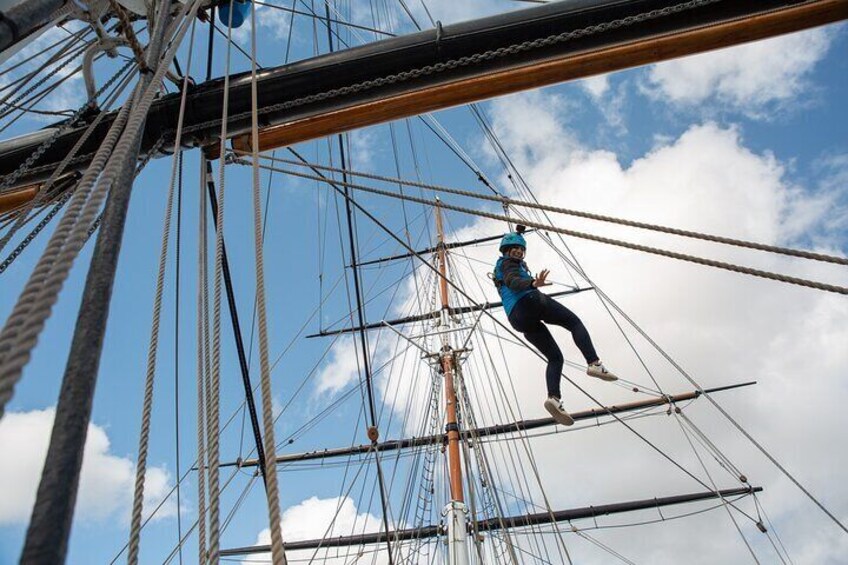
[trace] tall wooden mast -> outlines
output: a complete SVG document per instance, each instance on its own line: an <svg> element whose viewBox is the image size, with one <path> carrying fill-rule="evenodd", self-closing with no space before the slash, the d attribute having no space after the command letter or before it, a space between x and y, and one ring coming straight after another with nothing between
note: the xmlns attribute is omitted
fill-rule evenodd
<svg viewBox="0 0 848 565"><path fill-rule="evenodd" d="M444 377L445 385L446 426L448 461L450 485L450 501L445 510L445 514L448 531L448 565L463 565L467 563L467 532L466 521L467 509L464 503L461 454L460 456L460 432L457 414L457 397L454 382L455 352L450 343L450 333L442 331L440 335L441 345L439 357L441 371ZM436 205L435 209L436 227L438 240L437 251L441 308L440 317L440 324L443 330L447 329L451 322L447 278L447 251L444 239L444 233L440 206Z"/></svg>

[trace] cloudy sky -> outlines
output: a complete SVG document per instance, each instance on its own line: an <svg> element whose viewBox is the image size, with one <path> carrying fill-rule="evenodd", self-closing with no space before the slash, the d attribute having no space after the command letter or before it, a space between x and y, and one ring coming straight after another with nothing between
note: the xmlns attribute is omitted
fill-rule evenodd
<svg viewBox="0 0 848 565"><path fill-rule="evenodd" d="M840 25L480 103L479 110L502 146L494 148L467 107L354 132L346 140L351 168L483 192L475 170L482 172L500 192L522 198L518 174L541 202L633 220L838 255L848 251L848 56L848 31ZM704 388L757 380L757 385L715 395L715 401L843 522L848 522L848 494L841 479L848 457L844 439L848 398L848 303L844 297L570 238L549 244L531 234L527 260L533 271L549 268L556 283L600 288L560 300L583 318L606 365L644 391L685 392L694 388L639 329ZM848 554L848 537L704 399L682 406L682 415L655 414L621 423L599 420L518 442L491 442L484 447L509 514L560 509L697 492L713 479L720 488L738 487L731 465L764 491L731 511L711 503L670 508L661 522L656 511L573 522L561 535L575 563L621 563L595 541L638 563L752 563L748 543L761 562L841 563ZM349 339L305 339L302 335L351 323L342 264L348 263L343 203L317 183L264 172L261 181L268 214L265 242L276 435L282 453L366 443L358 345ZM69 556L70 563L109 562L119 553L128 536L144 370L170 159L155 160L142 174L134 192L89 434ZM162 502L142 536L142 562L163 562L197 518L197 482L193 471L180 484L179 504L171 490L196 461L195 379L198 159L195 151L185 156L177 346L175 259L169 258L145 507L146 515ZM91 245L75 266L0 427L0 562L14 562L19 555L49 437L61 378ZM282 528L286 541L375 530L383 521L372 460L354 459L346 465L281 467ZM544 363L498 325L505 316L480 321L464 371L471 406L466 417L478 426L544 416ZM386 331L371 333L370 344L382 438L425 434L434 424L427 411L432 380L416 348ZM848 287L846 268L739 249L552 214L556 226ZM251 377L258 383L252 322L254 287L249 169L227 167L226 233L243 332L251 350ZM428 270L411 261L362 269L368 320L390 319L427 307L434 290ZM222 516L233 514L221 538L225 549L270 541L262 484L249 469L223 469ZM259 10L260 63L268 66L326 51L326 29L265 6ZM222 419L233 418L222 437L222 461L251 457L252 437L240 405L244 395L227 318L223 319ZM437 523L444 500L443 457L436 449L433 500L422 512L403 508L409 492L417 496L421 481L412 459L388 461L392 524ZM421 206L361 195L362 204L421 249L432 244L432 214ZM588 380L579 368L567 366L563 392L568 410L646 399L646 393ZM491 244L454 253L450 273L474 300L498 300L486 276L498 252ZM428 28L429 16L447 23L513 8L516 2L409 2L411 16ZM332 16L403 34L414 29L409 16L396 4L342 7ZM5 320L44 242L43 236L3 275L0 312ZM505 232L505 223L447 213L448 240L457 241ZM361 214L356 223L360 256L373 259L402 251ZM72 79L43 109L62 110L81 104L82 80ZM311 161L339 165L335 139L296 148ZM546 533L541 544L518 540L528 563L545 551L558 563L556 537ZM553 329L568 362L582 361L566 331ZM42 118L21 120L3 136L30 131L48 123ZM340 31L341 39L352 45L375 39L368 31ZM196 563L197 535L190 535L181 559ZM180 60L202 78L206 60L188 61L183 49ZM214 74L223 74L223 42L218 40ZM234 38L248 46L250 26L241 27ZM768 515L770 539L753 522ZM234 52L232 69L244 70L248 61ZM384 555L364 552L358 559L384 563ZM472 454L469 472L479 477L480 461ZM334 555L333 563L352 562L354 554ZM499 157L506 153L513 167L506 171ZM716 449L698 443L697 429ZM444 194L446 203L470 203ZM473 204L498 214L499 206Z"/></svg>

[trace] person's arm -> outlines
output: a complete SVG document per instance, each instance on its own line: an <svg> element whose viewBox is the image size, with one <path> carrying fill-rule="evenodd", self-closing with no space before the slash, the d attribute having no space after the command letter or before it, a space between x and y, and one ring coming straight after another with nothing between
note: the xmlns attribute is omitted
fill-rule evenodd
<svg viewBox="0 0 848 565"><path fill-rule="evenodd" d="M513 291L521 291L533 288L533 277L522 276L520 270L520 261L516 259L505 259L502 264L503 280L505 285Z"/></svg>

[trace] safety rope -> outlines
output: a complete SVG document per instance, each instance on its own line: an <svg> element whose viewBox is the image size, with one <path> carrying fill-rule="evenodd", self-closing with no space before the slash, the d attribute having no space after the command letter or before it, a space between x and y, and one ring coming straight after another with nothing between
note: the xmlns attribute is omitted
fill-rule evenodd
<svg viewBox="0 0 848 565"><path fill-rule="evenodd" d="M576 217L621 225L685 237L801 258L843 265L848 265L848 258L771 245L704 233L625 219L523 200L453 188L440 185L412 181L370 173L350 170L344 171L338 168L315 164L315 168L332 172L345 172L349 175L380 181L415 187L498 203L505 206L516 206L550 212L559 213ZM304 166L304 164L294 160L264 156L263 159L269 159L292 165ZM247 152L232 152L243 154Z"/></svg>
<svg viewBox="0 0 848 565"><path fill-rule="evenodd" d="M848 294L848 288L747 267L653 247L558 227L539 222L525 221L527 227L616 246L716 268L747 275L839 294ZM482 210L433 201L409 195L404 195L359 184L333 180L332 183L342 186L346 186L369 193L434 206L438 205L445 209L480 217L501 221L511 221L507 215L487 212ZM307 179L329 182L323 177L264 165L259 166L263 168ZM241 158L234 161L247 166L251 163Z"/></svg>
<svg viewBox="0 0 848 565"><path fill-rule="evenodd" d="M181 151L180 147L188 88L188 76L183 81L175 141L175 150L172 160L172 166L160 250L160 254L153 309L153 316L148 350L147 365L143 402L142 416L131 523L128 563L135 565L138 561L141 522L152 410L163 293L170 238L173 205L178 173L181 161ZM167 6L162 4L157 26L166 26L168 18ZM190 65L193 51L194 23L192 23L189 44L188 60Z"/></svg>
<svg viewBox="0 0 848 565"><path fill-rule="evenodd" d="M258 321L258 341L260 357L260 378L262 397L262 414L264 427L265 481L271 541L271 557L273 565L286 565L287 561L282 539L278 479L275 467L276 463L272 398L268 344L267 316L264 269L263 228L260 189L260 177L258 145L259 130L258 119L256 43L257 28L256 21L256 7L251 5L251 100L252 116L251 127L253 159L255 163L252 168L256 295L256 306ZM219 233L223 234L222 223L219 227ZM222 134L222 140L227 139Z"/></svg>

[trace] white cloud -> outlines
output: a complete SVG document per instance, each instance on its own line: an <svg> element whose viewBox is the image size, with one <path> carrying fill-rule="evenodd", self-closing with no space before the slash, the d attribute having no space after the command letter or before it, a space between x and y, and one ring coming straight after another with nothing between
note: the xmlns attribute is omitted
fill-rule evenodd
<svg viewBox="0 0 848 565"><path fill-rule="evenodd" d="M580 86L584 88L593 98L600 98L609 90L610 86L609 75L605 74L593 76L579 81Z"/></svg>
<svg viewBox="0 0 848 565"><path fill-rule="evenodd" d="M432 27L427 12L428 11L434 20L447 24L477 19L527 7L518 2L503 0L467 0L463 2L458 2L451 0L428 0L424 3L420 0L413 0L407 3L420 25L425 29ZM404 20L408 22L408 17L404 16ZM426 2L426 12L423 6Z"/></svg>
<svg viewBox="0 0 848 565"><path fill-rule="evenodd" d="M23 524L29 520L46 454L55 413L55 408L25 412L9 412L0 421L0 450L7 456L0 460L0 484L16 486L5 489L0 501L0 525ZM99 522L116 519L128 521L135 479L135 466L133 461L110 453L110 442L105 429L90 423L87 437L75 516L83 520ZM164 467L150 467L146 474L144 510L146 515L163 499L172 486L172 478ZM155 519L175 516L176 502L170 499L158 512Z"/></svg>
<svg viewBox="0 0 848 565"><path fill-rule="evenodd" d="M286 11L263 5L254 5L256 9L256 17L260 34L257 38L257 54L261 56L263 37L260 30L267 29L271 33L273 40L287 40L292 15ZM249 11L245 17L245 21L240 27L232 29L232 36L249 54L252 30L251 15ZM227 22L223 22L225 34Z"/></svg>
<svg viewBox="0 0 848 565"><path fill-rule="evenodd" d="M649 69L644 91L654 99L667 101L675 105L693 106L708 102L720 107L730 107L753 116L766 117L775 108L809 90L808 77L816 65L826 54L836 35L832 29L818 28L811 30L657 64Z"/></svg>
<svg viewBox="0 0 848 565"><path fill-rule="evenodd" d="M316 378L316 394L322 394L326 393L335 394L359 378L359 366L357 361L358 353L354 340L346 337L336 342L329 355L329 360L320 371Z"/></svg>
<svg viewBox="0 0 848 565"><path fill-rule="evenodd" d="M313 497L287 509L281 516L281 528L284 542L344 536L378 531L382 524L381 520L368 512L359 512L351 497L343 496L334 498L321 499ZM361 548L355 547L349 549L324 549L319 552L321 562L329 564L342 564L351 562ZM266 528L259 533L255 545L270 545L271 541L270 529ZM313 550L287 551L287 557L292 560L312 556ZM250 560L269 558L268 554L253 555ZM378 563L385 562L379 558Z"/></svg>
<svg viewBox="0 0 848 565"><path fill-rule="evenodd" d="M837 471L848 464L848 452L839 435L848 425L848 415L838 407L847 403L848 331L844 322L848 308L842 297L568 238L567 242L595 282L707 387L757 379L758 387L720 394L717 399L786 466L844 520L848 517L848 497ZM839 199L840 158L836 157L830 175L806 187L788 180L787 167L770 153L749 150L740 129L708 123L692 126L677 138L663 139L648 153L625 167L613 152L587 150L564 125L562 100L538 93L500 99L490 106L494 127L541 202L773 244L800 246L830 252L845 248L844 232L829 228L845 218L845 203ZM554 507L563 508L704 490L619 424L532 440L542 483ZM837 564L845 553L845 537L702 399L684 410L764 493L760 497L794 559ZM636 562L675 563L684 550L692 563L737 562L750 557L722 509L698 517L643 528L600 531L595 534ZM506 367L496 354L492 365L479 345L465 375L474 400L478 425L543 416L544 364L528 351L505 344ZM554 223L570 228L842 285L848 284L845 269L554 215ZM648 387L653 384L593 294L585 293L563 301L583 318L603 359L622 376ZM704 474L672 417L635 421L632 425L698 476ZM539 502L536 483L524 486L515 462L527 459L524 450L500 443L487 446L498 485L520 494L522 487ZM666 392L690 391L691 386L630 330L629 334ZM497 299L483 265L455 259L453 265L475 299ZM528 261L532 269L552 268L554 281L571 282L558 257L531 234ZM627 389L588 380L579 370L566 373L605 404L638 399ZM425 399L427 382L412 386L395 370L385 391L400 392L399 406L406 406L404 395ZM764 563L778 560L766 538L744 517L741 524ZM461 240L504 231L502 223L483 220L449 236L449 240ZM573 410L591 407L593 403L570 385L564 384L566 406ZM566 538L581 558L601 563L610 561L570 535ZM568 360L581 361L565 329L552 329ZM739 484L708 457L707 466L723 487ZM494 262L492 247L465 249L473 259ZM679 507L665 513L672 516L697 508ZM633 515L598 522L633 520ZM493 323L484 320L482 329L493 330ZM414 296L411 281L406 298ZM591 520L576 525L592 528Z"/></svg>

